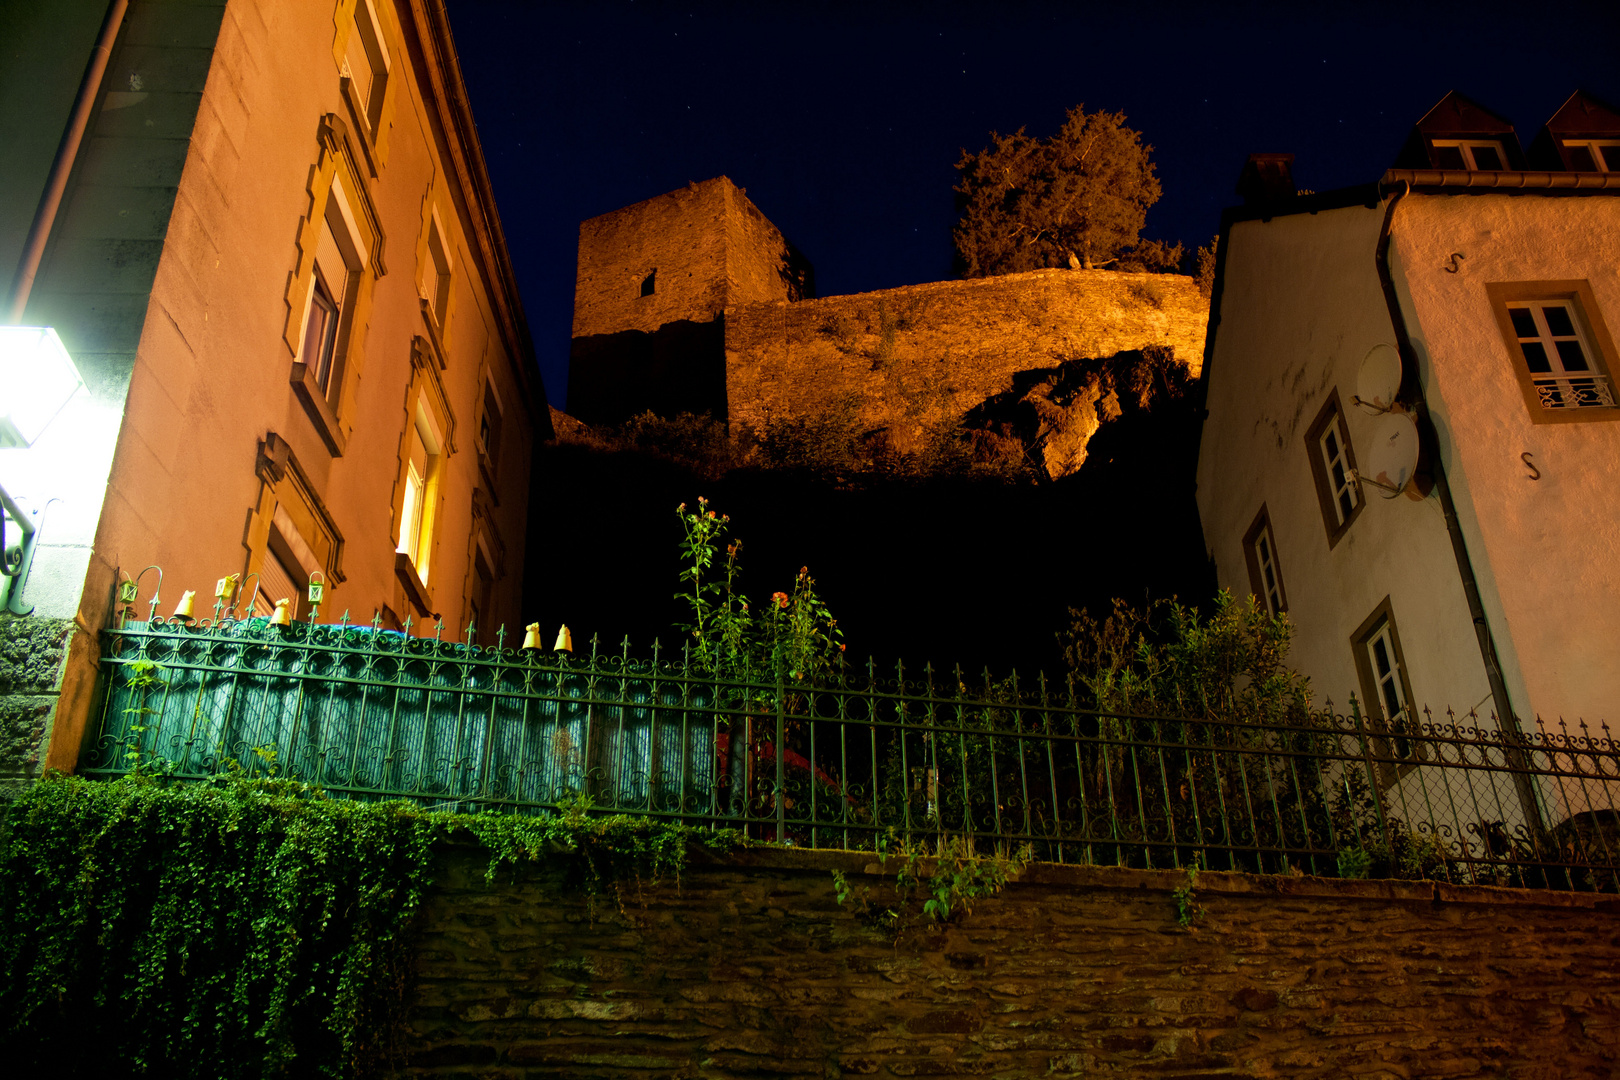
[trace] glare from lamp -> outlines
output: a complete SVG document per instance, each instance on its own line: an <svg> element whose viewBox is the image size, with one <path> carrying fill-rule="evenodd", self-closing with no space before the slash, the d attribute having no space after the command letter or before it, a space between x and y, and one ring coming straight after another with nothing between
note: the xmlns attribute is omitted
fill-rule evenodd
<svg viewBox="0 0 1620 1080"><path fill-rule="evenodd" d="M30 446L84 384L79 372L54 329L45 327L0 326L0 411L0 448L20 448Z"/></svg>

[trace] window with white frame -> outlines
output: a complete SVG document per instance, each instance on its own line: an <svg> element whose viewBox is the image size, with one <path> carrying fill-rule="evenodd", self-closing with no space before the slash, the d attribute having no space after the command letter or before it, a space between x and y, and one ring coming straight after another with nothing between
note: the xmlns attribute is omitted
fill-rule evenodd
<svg viewBox="0 0 1620 1080"><path fill-rule="evenodd" d="M1620 406L1611 377L1617 352L1588 280L1486 282L1486 289L1531 421L1538 424L1620 421Z"/></svg>
<svg viewBox="0 0 1620 1080"><path fill-rule="evenodd" d="M1542 409L1614 408L1616 403L1611 382L1606 374L1600 370L1596 352L1582 329L1579 309L1573 298L1506 303L1506 308L1520 356Z"/></svg>
<svg viewBox="0 0 1620 1080"><path fill-rule="evenodd" d="M1562 140L1571 171L1600 172L1620 172L1620 140L1590 139Z"/></svg>
<svg viewBox="0 0 1620 1080"><path fill-rule="evenodd" d="M345 52L345 68L350 79L358 107L370 135L374 136L379 122L389 74L390 58L371 0L356 0L352 27Z"/></svg>
<svg viewBox="0 0 1620 1080"><path fill-rule="evenodd" d="M1390 600L1387 596L1356 632L1352 642L1357 651L1356 664L1361 679L1366 713L1386 736L1379 752L1392 758L1397 768L1404 762L1415 761L1418 755L1414 740L1419 731L1412 706L1410 685Z"/></svg>
<svg viewBox="0 0 1620 1080"><path fill-rule="evenodd" d="M1334 389L1307 433L1306 440L1313 477L1330 545L1335 545L1359 513L1362 502L1355 471L1356 461L1338 395Z"/></svg>
<svg viewBox="0 0 1620 1080"><path fill-rule="evenodd" d="M1328 476L1336 514L1340 523L1344 523L1358 504L1359 494L1352 475L1347 452L1348 440L1343 429L1342 418L1336 417L1335 423L1329 424L1318 440L1322 460Z"/></svg>
<svg viewBox="0 0 1620 1080"><path fill-rule="evenodd" d="M1263 506L1244 538L1245 558L1248 566L1253 594L1259 598L1269 614L1276 616L1288 610L1275 541L1267 509Z"/></svg>
<svg viewBox="0 0 1620 1080"><path fill-rule="evenodd" d="M1505 156L1502 143L1494 140L1453 139L1455 140L1433 140L1436 166L1441 169L1477 171L1502 171L1506 169Z"/></svg>

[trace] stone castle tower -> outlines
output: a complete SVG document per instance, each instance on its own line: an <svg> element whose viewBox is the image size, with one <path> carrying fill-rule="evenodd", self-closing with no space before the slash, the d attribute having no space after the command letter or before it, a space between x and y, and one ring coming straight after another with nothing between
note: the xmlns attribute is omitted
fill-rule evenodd
<svg viewBox="0 0 1620 1080"><path fill-rule="evenodd" d="M614 425L642 412L710 414L746 445L784 424L840 431L866 455L925 453L942 438L1007 449L1038 463L1054 479L1083 465L1091 435L1122 412L1122 393L1151 394L1142 372L1169 362L1179 385L1196 378L1201 366L1209 302L1184 275L1059 269L905 286L867 293L815 298L811 266L730 180L720 176L586 221L581 224L567 412L590 425Z"/></svg>
<svg viewBox="0 0 1620 1080"><path fill-rule="evenodd" d="M749 303L797 301L814 295L812 266L729 178L720 176L584 221L580 228L568 395L569 413L588 423L616 423L649 409L666 415L686 411L726 417L724 321L726 311Z"/></svg>

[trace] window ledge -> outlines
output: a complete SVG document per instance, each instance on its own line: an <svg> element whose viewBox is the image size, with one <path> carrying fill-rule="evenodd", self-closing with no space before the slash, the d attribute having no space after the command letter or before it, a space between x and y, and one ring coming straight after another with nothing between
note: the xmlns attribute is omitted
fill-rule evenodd
<svg viewBox="0 0 1620 1080"><path fill-rule="evenodd" d="M320 387L310 366L301 362L295 362L292 366L289 381L315 427L333 457L342 457L346 447L346 440L341 430L341 425L324 392Z"/></svg>
<svg viewBox="0 0 1620 1080"><path fill-rule="evenodd" d="M500 505L496 483L496 472L494 463L488 454L480 450L477 455L479 469L492 502L496 506Z"/></svg>
<svg viewBox="0 0 1620 1080"><path fill-rule="evenodd" d="M395 569L396 575L404 586L408 599L417 609L420 615L425 618L429 617L431 612L431 596L428 589L419 576L412 560L406 552L396 550Z"/></svg>
<svg viewBox="0 0 1620 1080"><path fill-rule="evenodd" d="M372 130L354 87L353 79L343 75L340 79L342 95L354 121L353 128L359 135L359 140L369 173L374 180L379 174Z"/></svg>
<svg viewBox="0 0 1620 1080"><path fill-rule="evenodd" d="M447 369L447 356L442 336L442 331L436 314L430 301L425 297L419 297L421 311L436 362L441 370Z"/></svg>

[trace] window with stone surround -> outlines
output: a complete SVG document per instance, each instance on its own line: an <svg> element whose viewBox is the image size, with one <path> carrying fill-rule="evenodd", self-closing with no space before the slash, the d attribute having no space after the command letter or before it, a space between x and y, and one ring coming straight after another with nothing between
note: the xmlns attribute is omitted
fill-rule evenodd
<svg viewBox="0 0 1620 1080"><path fill-rule="evenodd" d="M1379 772L1383 786L1390 786L1419 760L1420 748L1413 736L1419 733L1408 672L1401 646L1390 599L1387 595L1354 633L1351 640L1362 693L1362 711L1376 735L1374 749L1381 762Z"/></svg>
<svg viewBox="0 0 1620 1080"><path fill-rule="evenodd" d="M1614 348L1587 281L1489 283L1486 287L1531 419L1538 423L1620 419L1620 412L1611 375Z"/></svg>
<svg viewBox="0 0 1620 1080"><path fill-rule="evenodd" d="M1356 462L1338 393L1334 388L1305 436L1314 484L1328 537L1330 548L1336 545L1362 510L1362 499L1355 473Z"/></svg>
<svg viewBox="0 0 1620 1080"><path fill-rule="evenodd" d="M1276 616L1288 610L1273 532L1266 507L1263 504L1244 538L1244 548L1253 594L1258 597L1269 614Z"/></svg>
<svg viewBox="0 0 1620 1080"><path fill-rule="evenodd" d="M368 319L374 283L382 274L383 238L374 207L362 182L346 124L329 113L319 125L320 158L309 174L307 212L300 223L294 262L284 297L287 314L283 335L292 357L290 382L315 430L334 457L343 455L352 421L352 385L357 377L359 344Z"/></svg>

